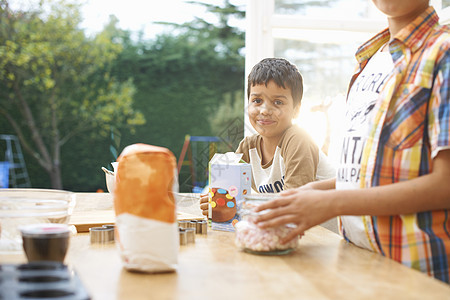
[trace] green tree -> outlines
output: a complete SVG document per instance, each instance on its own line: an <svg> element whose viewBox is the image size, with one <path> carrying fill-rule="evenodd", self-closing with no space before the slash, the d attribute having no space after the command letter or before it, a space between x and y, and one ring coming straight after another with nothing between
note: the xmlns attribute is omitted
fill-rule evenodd
<svg viewBox="0 0 450 300"><path fill-rule="evenodd" d="M239 108L237 113L230 114L220 107L226 106L237 107L232 103L236 101L243 104L244 75L244 58L241 53L245 43L244 33L236 28L230 27L227 20L233 13L244 16L236 7L227 8L227 0L223 6L207 6L209 11L219 16L217 24L211 24L199 18L184 24L163 23L174 29L169 33L159 35L153 40L139 39L133 42L128 31L117 31L115 37L124 46L124 50L119 54L113 74L121 80L132 77L137 90L135 97L136 108L144 114L147 120L146 124L137 128L134 136L129 135L126 131L122 131L122 141L124 146L136 142L142 142L169 148L175 155L179 155L186 135L197 136L219 135L232 118L238 118L242 121L237 123L242 129L240 139L243 135L243 109ZM190 186L184 186L182 182L189 182L189 172L183 168L180 176L181 190L187 191ZM213 124L210 120L221 120L222 124Z"/></svg>
<svg viewBox="0 0 450 300"><path fill-rule="evenodd" d="M132 128L145 122L143 115L133 108L133 98L135 87L131 80L120 82L110 73L110 64L122 50L122 46L112 41L111 30L112 24L93 38L86 37L83 31L78 28L80 21L79 5L66 1L40 1L34 8L24 11L11 9L8 0L0 0L0 113L8 122L18 136L24 149L31 155L48 174L53 188L63 188L61 172L62 161L61 149L72 138L81 134L90 135L107 135L111 125L127 128Z"/></svg>

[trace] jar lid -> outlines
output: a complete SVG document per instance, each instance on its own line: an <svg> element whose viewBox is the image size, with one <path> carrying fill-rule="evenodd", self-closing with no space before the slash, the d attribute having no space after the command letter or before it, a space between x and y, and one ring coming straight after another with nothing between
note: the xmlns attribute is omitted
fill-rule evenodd
<svg viewBox="0 0 450 300"><path fill-rule="evenodd" d="M252 194L244 195L244 199L252 201L252 200L261 201L268 201L276 198L280 194L276 193L254 193Z"/></svg>
<svg viewBox="0 0 450 300"><path fill-rule="evenodd" d="M246 195L245 194L244 199L241 205L239 214L242 216L245 215L257 215L264 214L270 211L269 209L257 213L253 211L256 207L270 200L274 199L279 195L275 193L253 193L255 194Z"/></svg>
<svg viewBox="0 0 450 300"><path fill-rule="evenodd" d="M50 236L59 235L65 235L69 233L70 231L69 226L65 224L53 223L43 223L41 224L31 224L23 226L19 228L22 234L22 235L33 236L47 236L52 235Z"/></svg>

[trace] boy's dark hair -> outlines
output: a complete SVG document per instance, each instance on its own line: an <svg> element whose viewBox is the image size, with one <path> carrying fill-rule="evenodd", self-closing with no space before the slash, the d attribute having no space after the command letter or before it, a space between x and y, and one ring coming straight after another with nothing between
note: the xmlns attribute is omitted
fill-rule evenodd
<svg viewBox="0 0 450 300"><path fill-rule="evenodd" d="M265 58L255 65L252 69L248 77L247 94L248 100L250 97L250 88L253 86L263 84L267 85L270 80L273 80L278 86L286 89L290 88L294 103L294 108L300 104L303 93L303 81L302 76L296 66L284 59L280 58Z"/></svg>

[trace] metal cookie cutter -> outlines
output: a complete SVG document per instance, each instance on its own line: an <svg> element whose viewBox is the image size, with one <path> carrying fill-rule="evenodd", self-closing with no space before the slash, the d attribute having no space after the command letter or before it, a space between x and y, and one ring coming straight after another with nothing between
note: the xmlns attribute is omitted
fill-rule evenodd
<svg viewBox="0 0 450 300"><path fill-rule="evenodd" d="M187 234L185 230L185 228L181 228L180 226L179 230L180 244L181 245L186 245L187 243Z"/></svg>
<svg viewBox="0 0 450 300"><path fill-rule="evenodd" d="M195 228L183 228L179 227L179 233L180 241L180 245L186 245L191 243L195 243Z"/></svg>
<svg viewBox="0 0 450 300"><path fill-rule="evenodd" d="M189 225L190 221L182 220L178 221L178 223L179 227L185 229L185 228L189 228Z"/></svg>
<svg viewBox="0 0 450 300"><path fill-rule="evenodd" d="M102 244L107 243L114 242L114 225L105 225L102 227L93 227L89 229L90 233L90 238L91 244L94 243L98 243Z"/></svg>
<svg viewBox="0 0 450 300"><path fill-rule="evenodd" d="M190 228L194 229L194 233L198 232L196 231L197 221L195 220L193 220L188 223L188 228Z"/></svg>
<svg viewBox="0 0 450 300"><path fill-rule="evenodd" d="M186 228L185 231L186 233L187 243L195 243L195 230L197 229L193 228Z"/></svg>
<svg viewBox="0 0 450 300"><path fill-rule="evenodd" d="M206 220L198 220L196 224L196 233L204 235L208 234L207 233L207 229L208 225Z"/></svg>

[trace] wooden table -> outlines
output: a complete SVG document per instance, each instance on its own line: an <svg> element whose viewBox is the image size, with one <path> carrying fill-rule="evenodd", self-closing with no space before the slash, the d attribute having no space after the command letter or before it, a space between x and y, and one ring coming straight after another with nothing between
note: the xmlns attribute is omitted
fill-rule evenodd
<svg viewBox="0 0 450 300"><path fill-rule="evenodd" d="M303 299L450 299L450 286L375 253L361 249L344 241L340 236L322 227L318 226L309 230L301 240L297 250L285 256L258 256L239 251L234 244L234 234L229 232L209 231L207 236L197 235L195 243L180 247L177 272L161 274L132 273L124 269L115 244L101 245L91 245L88 233L79 233L72 238L66 261L78 274L94 300L107 299L207 299ZM0 263L25 262L25 256L20 255L1 256Z"/></svg>

